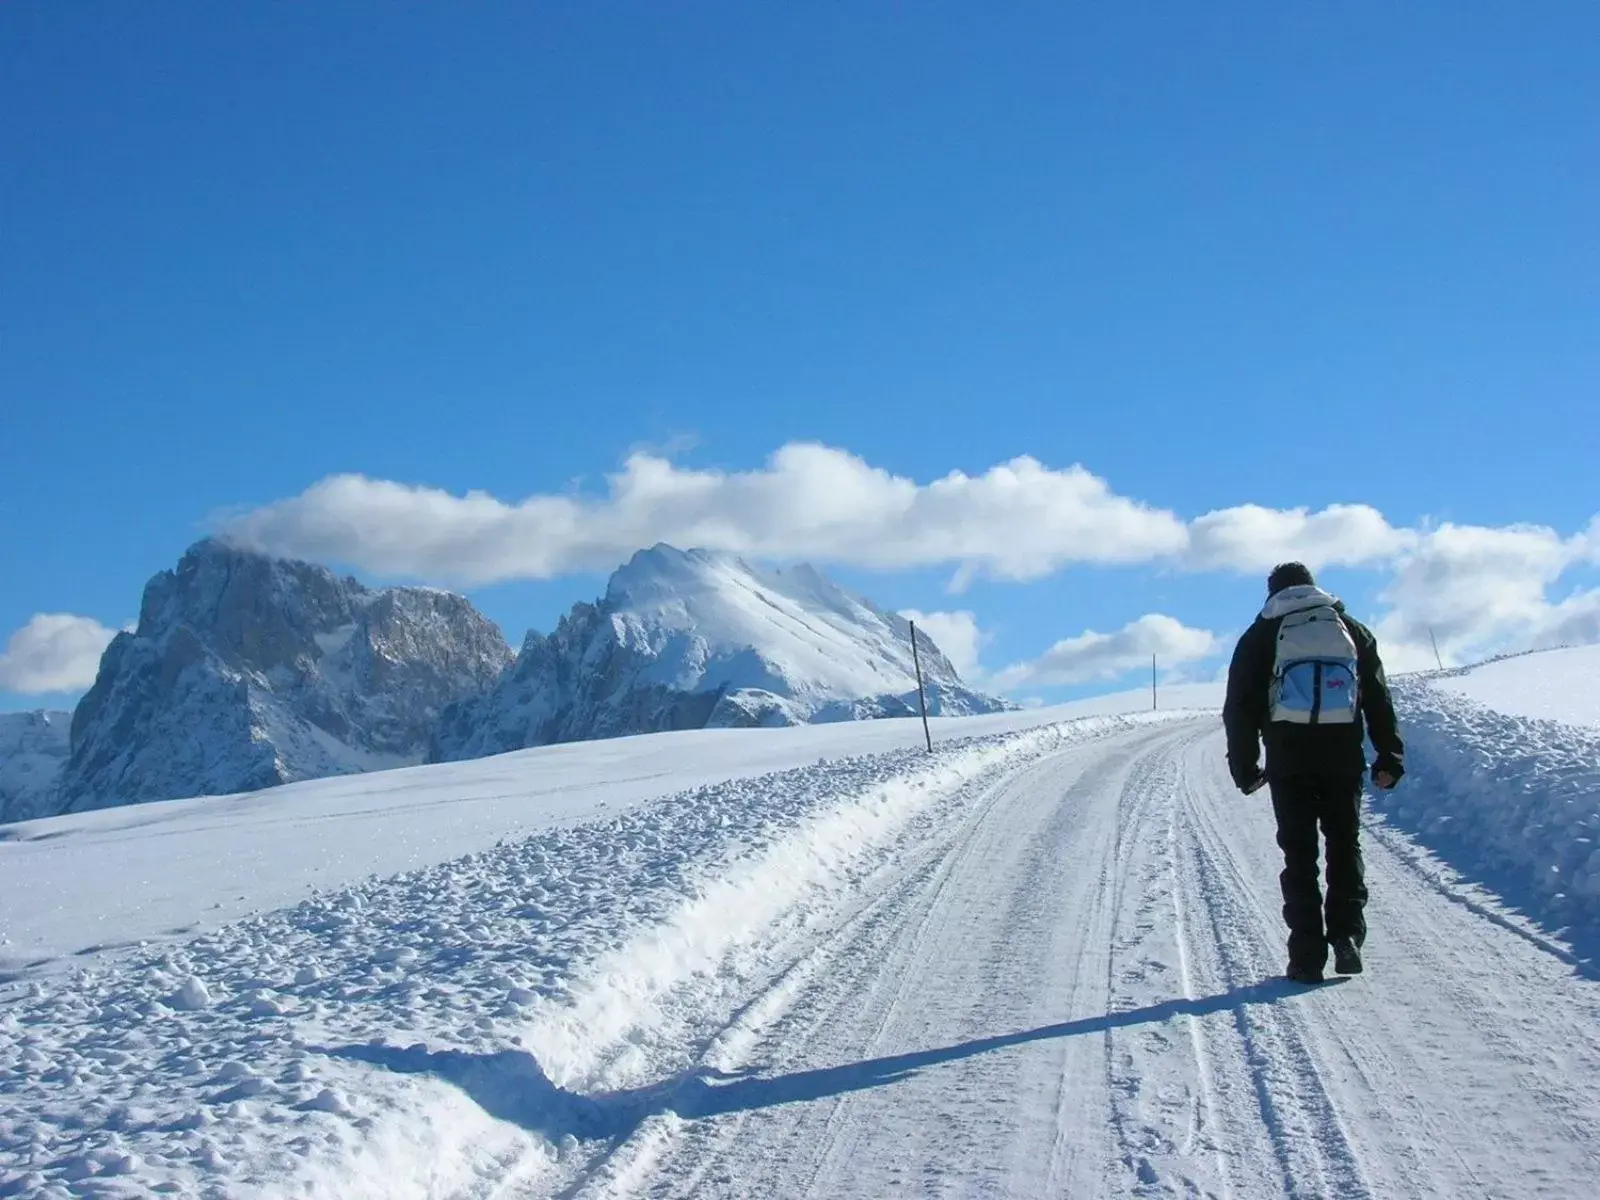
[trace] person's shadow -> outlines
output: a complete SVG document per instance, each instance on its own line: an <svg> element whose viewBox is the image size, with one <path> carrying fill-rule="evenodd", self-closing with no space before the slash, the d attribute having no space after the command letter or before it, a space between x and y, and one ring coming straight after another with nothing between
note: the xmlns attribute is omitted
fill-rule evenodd
<svg viewBox="0 0 1600 1200"><path fill-rule="evenodd" d="M1281 1002L1318 990L1273 979L1196 1000L1184 999L960 1043L955 1045L781 1075L762 1076L753 1068L732 1073L700 1068L644 1087L586 1096L554 1085L531 1054L517 1049L488 1054L429 1050L419 1043L406 1048L375 1044L311 1048L338 1058L364 1062L396 1072L433 1075L461 1089L489 1114L556 1141L568 1135L583 1139L624 1138L649 1116L670 1112L691 1120L814 1100L892 1084L932 1067L1021 1044L1098 1033L1118 1028ZM1335 977L1321 987L1345 982Z"/></svg>

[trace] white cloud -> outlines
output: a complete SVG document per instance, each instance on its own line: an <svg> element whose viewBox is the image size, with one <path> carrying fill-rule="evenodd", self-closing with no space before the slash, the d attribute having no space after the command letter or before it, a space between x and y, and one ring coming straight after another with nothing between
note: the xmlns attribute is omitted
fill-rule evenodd
<svg viewBox="0 0 1600 1200"><path fill-rule="evenodd" d="M983 675L980 663L981 650L992 640L992 634L980 628L974 613L965 611L923 613L917 610L901 610L899 615L915 623L928 635L951 662L964 681L971 684Z"/></svg>
<svg viewBox="0 0 1600 1200"><path fill-rule="evenodd" d="M1260 573L1295 558L1313 567L1363 567L1394 572L1378 627L1398 660L1432 663L1428 629L1435 630L1445 661L1464 661L1497 650L1600 637L1592 595L1552 595L1563 574L1578 563L1600 562L1600 516L1571 538L1541 526L1399 528L1370 505L1349 504L1281 510L1250 503L1206 513L1191 520L1117 493L1081 465L1056 469L1022 456L972 476L957 471L926 482L891 473L843 450L808 442L781 447L763 467L745 472L681 467L660 450L637 448L599 490L536 494L513 504L481 491L455 495L435 488L349 475L331 476L296 496L220 521L221 535L268 552L351 565L381 575L469 585L610 569L641 547L661 541L779 559L884 569L951 568L950 591L959 593L980 576L1022 581L1041 578L1070 565L1162 564L1182 570ZM929 631L963 671L976 671L982 642L975 620L934 625L942 614L927 614Z"/></svg>
<svg viewBox="0 0 1600 1200"><path fill-rule="evenodd" d="M11 635L4 653L0 655L0 690L23 694L37 694L83 690L93 684L102 654L116 633L92 618L56 613L38 613L24 627Z"/></svg>
<svg viewBox="0 0 1600 1200"><path fill-rule="evenodd" d="M1207 657L1217 649L1217 640L1211 632L1187 627L1174 618L1161 614L1148 614L1112 633L1089 632L1058 642L1037 659L1012 665L994 675L990 685L1005 692L1020 687L1063 685L1114 679L1135 669L1148 668L1152 653L1160 666L1171 667Z"/></svg>
<svg viewBox="0 0 1600 1200"><path fill-rule="evenodd" d="M1576 552L1581 559L1594 563L1600 563L1600 513L1592 518L1587 530L1575 540Z"/></svg>
<svg viewBox="0 0 1600 1200"><path fill-rule="evenodd" d="M1588 533L1565 539L1548 527L1533 525L1487 527L1446 524L1422 536L1413 549L1400 557L1392 579L1379 598L1391 607L1376 627L1381 638L1392 645L1397 668L1434 666L1433 638L1446 665L1472 661L1499 650L1524 649L1590 639L1600 631L1600 601L1594 592L1580 593L1557 603L1550 600L1549 591L1567 570L1590 555Z"/></svg>
<svg viewBox="0 0 1600 1200"><path fill-rule="evenodd" d="M1192 568L1266 572L1279 563L1297 559L1315 570L1330 565L1353 566L1371 564L1392 558L1417 543L1416 532L1393 528L1381 513L1366 505L1334 505L1314 514L1305 508L1275 510L1252 504L1207 513L1195 519L1190 526L1191 542L1186 561Z"/></svg>
<svg viewBox="0 0 1600 1200"><path fill-rule="evenodd" d="M1379 643L1379 651L1386 673L1392 676L1397 674L1418 671L1432 671L1438 665L1428 642L1419 643L1390 638L1381 623L1373 628ZM1443 659L1445 666L1460 665L1447 656Z"/></svg>
<svg viewBox="0 0 1600 1200"><path fill-rule="evenodd" d="M1246 505L1210 512L1187 524L1176 514L1121 495L1081 465L1054 470L1029 457L1014 458L973 476L957 471L925 483L891 473L837 447L793 442L779 449L761 469L735 472L681 467L657 450L636 449L607 481L604 495L541 493L512 504L478 490L459 495L432 488L345 474L324 479L299 495L221 520L219 532L247 546L289 556L349 563L384 575L452 579L471 584L611 568L640 547L661 541L782 559L806 558L880 569L954 565L950 589L959 593L979 574L1014 580L1038 579L1071 564L1129 564L1168 561L1199 570L1262 571L1295 557L1313 566L1369 564L1389 559L1416 544L1417 532L1393 528L1375 508L1340 504L1315 512Z"/></svg>
<svg viewBox="0 0 1600 1200"><path fill-rule="evenodd" d="M1114 494L1106 483L1078 465L1055 471L1026 456L993 467L977 477L955 472L925 484L891 474L839 449L803 443L786 445L762 469L745 472L686 469L647 451L631 454L602 497L539 494L512 505L479 491L457 496L435 489L347 475L325 479L299 495L222 521L219 532L243 545L290 556L347 562L381 574L455 579L469 584L610 568L639 548L661 541L775 558L806 558L878 568L905 568L953 563L1011 580L1043 577L1070 563L1136 563L1182 553L1188 538L1182 522L1172 514Z"/></svg>
<svg viewBox="0 0 1600 1200"><path fill-rule="evenodd" d="M1551 605L1542 613L1534 628L1530 642L1530 648L1547 648L1556 646L1600 643L1600 589L1589 589L1575 594L1558 603Z"/></svg>

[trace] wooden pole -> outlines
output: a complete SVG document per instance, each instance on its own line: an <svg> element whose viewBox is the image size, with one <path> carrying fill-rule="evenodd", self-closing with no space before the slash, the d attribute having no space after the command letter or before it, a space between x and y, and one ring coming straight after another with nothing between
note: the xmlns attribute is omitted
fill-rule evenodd
<svg viewBox="0 0 1600 1200"><path fill-rule="evenodd" d="M920 666L920 657L917 646L915 622L910 622L913 655L917 681L920 707L928 753L932 754L931 733L929 726L926 701L922 674Z"/></svg>
<svg viewBox="0 0 1600 1200"><path fill-rule="evenodd" d="M1442 662L1433 628L1429 626L1430 639L1439 670L1443 670Z"/></svg>

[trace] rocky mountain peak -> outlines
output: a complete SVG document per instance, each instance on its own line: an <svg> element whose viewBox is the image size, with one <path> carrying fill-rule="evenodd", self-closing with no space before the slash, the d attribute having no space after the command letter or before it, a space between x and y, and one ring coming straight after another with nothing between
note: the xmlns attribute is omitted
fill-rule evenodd
<svg viewBox="0 0 1600 1200"><path fill-rule="evenodd" d="M442 708L493 686L513 657L501 633L463 597L428 588L371 589L315 564L271 557L208 538L189 548L174 570L158 572L146 585L137 629L117 636L105 653L98 678L73 715L71 756L63 779L62 800L68 809L250 789L287 781L421 761Z"/></svg>
<svg viewBox="0 0 1600 1200"><path fill-rule="evenodd" d="M352 622L372 593L353 579L340 579L325 567L306 562L274 558L207 537L185 552L176 569L159 572L145 586L137 634L142 637L155 636L182 623L208 634L217 650L264 666L292 662L296 654L308 651L307 639Z"/></svg>

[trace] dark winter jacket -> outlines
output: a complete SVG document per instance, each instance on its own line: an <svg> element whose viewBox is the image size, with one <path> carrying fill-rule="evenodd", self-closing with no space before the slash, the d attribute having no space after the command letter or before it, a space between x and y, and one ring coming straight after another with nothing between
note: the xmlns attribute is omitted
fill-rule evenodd
<svg viewBox="0 0 1600 1200"><path fill-rule="evenodd" d="M1306 774L1347 774L1358 779L1366 767L1363 739L1369 733L1376 755L1372 771L1386 771L1397 779L1403 774L1404 749L1375 637L1370 630L1345 612L1343 604L1318 588L1302 585L1283 589L1271 597L1254 623L1239 640L1230 667L1223 713L1229 769L1237 785L1244 789L1260 776L1259 753L1264 740L1266 752L1266 775L1270 779ZM1356 644L1359 710L1354 724L1305 725L1268 721L1269 695L1275 664L1279 626L1288 613L1331 602Z"/></svg>

